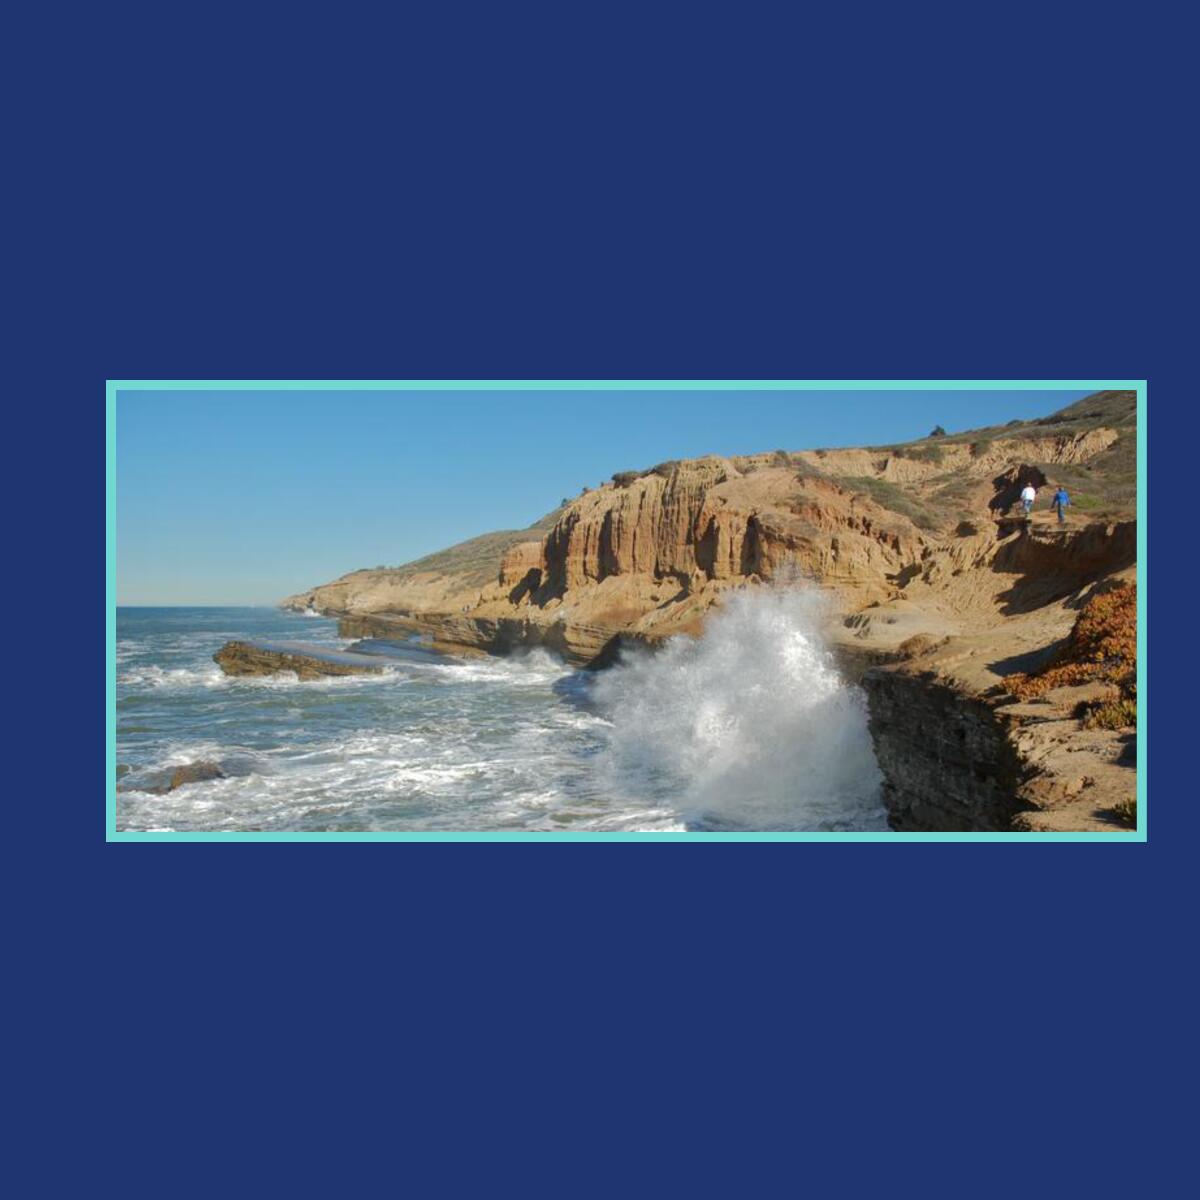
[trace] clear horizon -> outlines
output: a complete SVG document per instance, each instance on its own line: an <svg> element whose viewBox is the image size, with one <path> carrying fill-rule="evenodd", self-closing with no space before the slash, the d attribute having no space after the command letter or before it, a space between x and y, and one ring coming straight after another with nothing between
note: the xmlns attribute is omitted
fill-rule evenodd
<svg viewBox="0 0 1200 1200"><path fill-rule="evenodd" d="M894 443L923 437L940 424L950 433L1049 414L1089 393L1058 391L804 392L126 392L117 405L117 602L120 607L269 607L289 595L361 568L399 565L483 533L527 527L587 486L593 489L617 471L644 468L667 459Z"/></svg>

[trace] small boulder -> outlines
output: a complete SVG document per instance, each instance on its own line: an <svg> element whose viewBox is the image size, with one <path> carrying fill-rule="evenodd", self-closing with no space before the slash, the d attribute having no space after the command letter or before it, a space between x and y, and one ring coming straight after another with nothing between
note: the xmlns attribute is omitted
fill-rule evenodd
<svg viewBox="0 0 1200 1200"><path fill-rule="evenodd" d="M165 791L172 791L187 784L225 778L225 773L215 762L202 761L182 765L174 770Z"/></svg>

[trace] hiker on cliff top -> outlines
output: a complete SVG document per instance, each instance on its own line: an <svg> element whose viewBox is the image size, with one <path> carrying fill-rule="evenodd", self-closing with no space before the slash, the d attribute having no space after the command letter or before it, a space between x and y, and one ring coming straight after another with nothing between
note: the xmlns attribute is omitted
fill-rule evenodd
<svg viewBox="0 0 1200 1200"><path fill-rule="evenodd" d="M1020 497L1024 511L1026 515L1030 514L1036 498L1036 489L1031 483L1027 483L1021 492Z"/></svg>
<svg viewBox="0 0 1200 1200"><path fill-rule="evenodd" d="M1059 525L1065 523L1065 509L1070 503L1069 496L1064 486L1060 484L1057 489L1052 499L1052 504L1057 512Z"/></svg>

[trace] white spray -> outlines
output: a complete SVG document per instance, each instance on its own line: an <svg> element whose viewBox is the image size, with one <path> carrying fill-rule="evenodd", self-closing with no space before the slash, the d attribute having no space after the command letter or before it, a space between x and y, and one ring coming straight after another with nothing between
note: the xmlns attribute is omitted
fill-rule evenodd
<svg viewBox="0 0 1200 1200"><path fill-rule="evenodd" d="M609 758L615 788L647 800L646 789L682 795L682 817L695 828L825 830L887 828L880 797L881 776L872 749L863 694L841 678L819 632L825 610L819 593L799 587L746 589L708 619L703 638L674 638L659 653L621 663L597 679L594 696L612 724Z"/></svg>

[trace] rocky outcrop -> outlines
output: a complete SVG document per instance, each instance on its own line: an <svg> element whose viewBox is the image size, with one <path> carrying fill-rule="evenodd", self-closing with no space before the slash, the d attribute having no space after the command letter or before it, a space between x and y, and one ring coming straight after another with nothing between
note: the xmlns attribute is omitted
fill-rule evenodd
<svg viewBox="0 0 1200 1200"><path fill-rule="evenodd" d="M166 790L171 791L191 783L202 782L225 778L225 773L218 764L207 761L200 761L182 765L173 770Z"/></svg>
<svg viewBox="0 0 1200 1200"><path fill-rule="evenodd" d="M876 667L863 675L877 760L885 777L884 798L892 828L903 831L1059 831L1106 832L1130 827L1128 812L1136 791L1136 731L1084 728L1076 715L1087 689L1068 688L1024 704L1000 697L975 695L955 679L899 667Z"/></svg>
<svg viewBox="0 0 1200 1200"><path fill-rule="evenodd" d="M316 651L308 652L262 646L242 641L229 641L212 657L225 674L233 676L262 676L288 672L293 673L301 680L312 680L324 677L380 673L383 668L365 656L340 653L326 655Z"/></svg>
<svg viewBox="0 0 1200 1200"><path fill-rule="evenodd" d="M543 621L514 617L480 617L467 614L426 614L408 616L399 614L355 615L339 618L339 635L345 637L405 640L417 634L426 637L433 649L456 654L478 654L505 655L533 649L545 649L558 655L571 665L591 669L603 668L613 662L623 648L658 645L662 638L613 626L606 627L566 621Z"/></svg>
<svg viewBox="0 0 1200 1200"><path fill-rule="evenodd" d="M138 778L136 786L119 781L131 778L130 768L118 769L117 792L138 791L156 795L164 795L190 784L227 778L227 774L218 763L202 760L180 765L170 769L149 772Z"/></svg>

